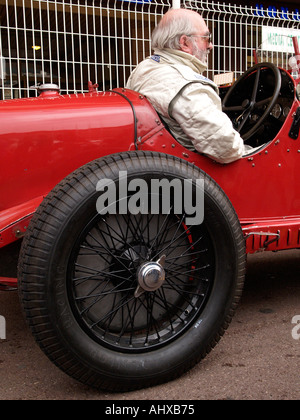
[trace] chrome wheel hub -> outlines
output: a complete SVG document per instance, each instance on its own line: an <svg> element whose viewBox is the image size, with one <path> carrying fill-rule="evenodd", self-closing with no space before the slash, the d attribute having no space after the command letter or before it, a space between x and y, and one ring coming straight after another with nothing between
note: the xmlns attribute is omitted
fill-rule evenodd
<svg viewBox="0 0 300 420"><path fill-rule="evenodd" d="M165 260L165 254L157 261L147 262L141 265L138 270L137 275L138 285L133 296L138 297L146 291L150 292L156 290L161 287L165 280L165 271L163 267Z"/></svg>

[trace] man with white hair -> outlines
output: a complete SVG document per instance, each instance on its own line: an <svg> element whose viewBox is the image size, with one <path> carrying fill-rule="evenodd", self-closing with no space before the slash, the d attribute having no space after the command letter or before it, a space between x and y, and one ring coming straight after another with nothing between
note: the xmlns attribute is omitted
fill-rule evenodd
<svg viewBox="0 0 300 420"><path fill-rule="evenodd" d="M226 114L222 112L222 107L217 87L213 82L202 75L207 68L208 57L213 47L209 30L202 16L196 12L186 9L170 9L162 18L152 34L153 55L140 63L130 76L126 87L139 92L147 97L169 127L175 138L188 149L200 152L221 163L231 163L253 149L249 146L245 146L243 140L237 131L235 131L230 120Z"/></svg>

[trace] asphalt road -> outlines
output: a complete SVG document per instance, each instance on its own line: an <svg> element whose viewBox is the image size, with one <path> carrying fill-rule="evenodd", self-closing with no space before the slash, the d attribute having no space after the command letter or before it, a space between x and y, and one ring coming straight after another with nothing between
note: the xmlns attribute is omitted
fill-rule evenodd
<svg viewBox="0 0 300 420"><path fill-rule="evenodd" d="M300 318L300 250L275 253L265 253L249 256L245 288L243 296L235 316L227 332L213 351L198 365L177 380L159 386L126 393L114 393L100 392L76 382L63 373L47 359L36 344L24 321L16 292L0 292L0 315L6 318L6 340L0 340L0 400L36 399L56 400L101 400L105 402L127 400L193 400L197 401L206 399L215 400L221 399L230 400L300 400L300 319L297 324L291 322ZM5 255L2 251L0 255L0 267L13 271L11 253Z"/></svg>

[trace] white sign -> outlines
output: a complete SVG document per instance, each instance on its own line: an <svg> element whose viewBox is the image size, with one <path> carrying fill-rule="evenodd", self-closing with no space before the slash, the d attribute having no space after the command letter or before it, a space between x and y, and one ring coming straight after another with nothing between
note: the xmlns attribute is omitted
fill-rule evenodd
<svg viewBox="0 0 300 420"><path fill-rule="evenodd" d="M234 76L233 72L228 72L230 73L219 74L214 76L214 82L217 86L228 85L232 84L233 82L233 76Z"/></svg>
<svg viewBox="0 0 300 420"><path fill-rule="evenodd" d="M283 52L294 53L293 36L297 36L299 45L300 45L300 31L290 28L263 26L262 29L262 42L261 49L266 51Z"/></svg>

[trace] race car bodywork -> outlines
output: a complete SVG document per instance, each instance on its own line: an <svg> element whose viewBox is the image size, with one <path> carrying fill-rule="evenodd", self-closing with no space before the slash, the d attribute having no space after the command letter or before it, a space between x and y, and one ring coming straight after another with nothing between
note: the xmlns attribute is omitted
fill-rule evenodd
<svg viewBox="0 0 300 420"><path fill-rule="evenodd" d="M281 76L284 84L277 103L285 112L279 119L271 118L280 125L272 139L263 144L260 150L229 165L222 165L196 152L187 151L171 135L147 99L138 93L123 89L104 92L62 96L55 90L46 91L36 98L5 101L0 102L1 133L0 137L2 153L4 159L1 168L0 248L22 237L35 210L47 193L61 180L77 168L97 158L120 152L134 150L149 150L173 155L196 165L210 175L222 188L230 199L238 215L245 234L249 237L249 231L258 233L265 232L276 238L271 247L262 247L263 242L269 243L265 235L252 235L251 240L247 241L247 252L253 252L265 248L269 250L295 248L299 247L300 241L298 176L300 155L299 146L299 100L296 96L296 83L287 72L281 71ZM294 135L290 135L293 126L296 127Z"/></svg>
<svg viewBox="0 0 300 420"><path fill-rule="evenodd" d="M24 237L19 263L19 288L24 308L35 337L47 355L67 373L88 384L107 389L129 389L158 383L176 376L194 364L213 347L228 325L241 292L245 268L245 255L249 253L300 248L300 195L299 191L300 145L299 127L300 105L297 89L298 82L286 71L265 63L252 67L228 92L223 100L224 108L247 142L257 148L254 152L230 164L220 164L179 144L146 98L137 92L123 89L74 95L62 95L53 87L43 90L38 98L2 101L0 105L0 138L2 157L0 188L0 248ZM150 185L150 179L196 179L204 176L205 211L203 227L188 226L177 215L159 216L132 215L125 219L123 214L104 216L96 212L97 181L110 178L117 182L117 174L126 170L131 180L136 175ZM0 282L3 288L17 286L17 280L2 276Z"/></svg>

